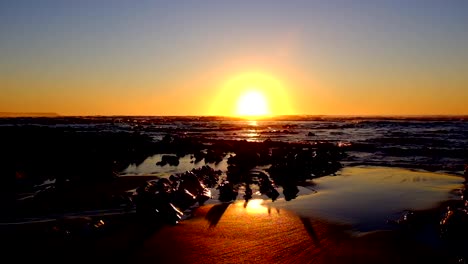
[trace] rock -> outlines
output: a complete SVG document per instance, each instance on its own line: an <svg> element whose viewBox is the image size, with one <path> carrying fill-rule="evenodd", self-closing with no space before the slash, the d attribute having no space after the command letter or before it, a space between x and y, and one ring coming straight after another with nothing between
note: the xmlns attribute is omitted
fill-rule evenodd
<svg viewBox="0 0 468 264"><path fill-rule="evenodd" d="M156 163L156 165L162 166L166 166L164 165L169 164L171 166L178 166L180 162L179 159L179 157L175 155L163 155L161 161Z"/></svg>

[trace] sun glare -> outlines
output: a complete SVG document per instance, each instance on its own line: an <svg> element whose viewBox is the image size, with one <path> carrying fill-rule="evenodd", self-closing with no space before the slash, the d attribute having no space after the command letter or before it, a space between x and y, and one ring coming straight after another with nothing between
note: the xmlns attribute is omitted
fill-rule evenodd
<svg viewBox="0 0 468 264"><path fill-rule="evenodd" d="M237 103L237 114L240 116L255 117L259 117L264 116L270 114L267 101L265 97L262 93L255 90L250 90L241 95Z"/></svg>
<svg viewBox="0 0 468 264"><path fill-rule="evenodd" d="M219 91L218 95L213 101L211 113L214 115L219 115L243 117L251 119L263 118L270 116L291 114L292 111L288 101L288 94L280 82L272 76L260 73L245 73L236 76L226 81Z"/></svg>

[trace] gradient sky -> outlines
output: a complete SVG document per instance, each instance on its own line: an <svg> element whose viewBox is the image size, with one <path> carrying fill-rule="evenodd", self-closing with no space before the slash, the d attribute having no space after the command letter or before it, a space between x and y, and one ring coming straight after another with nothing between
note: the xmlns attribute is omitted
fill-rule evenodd
<svg viewBox="0 0 468 264"><path fill-rule="evenodd" d="M262 86L277 108L274 114L385 115L412 114L468 114L468 0L430 1L207 1L102 1L2 0L0 4L0 112L54 112L65 115L223 115L233 114L224 106L233 104L235 91L243 89L242 85Z"/></svg>

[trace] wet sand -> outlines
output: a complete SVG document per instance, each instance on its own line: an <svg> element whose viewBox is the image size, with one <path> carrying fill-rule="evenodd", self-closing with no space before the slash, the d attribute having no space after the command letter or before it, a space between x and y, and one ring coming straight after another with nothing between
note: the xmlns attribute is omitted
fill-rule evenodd
<svg viewBox="0 0 468 264"><path fill-rule="evenodd" d="M301 218L291 212L255 205L244 208L243 203L202 206L195 211L193 218L186 220L175 226L165 226L151 233L147 233L143 236L138 236L142 231L141 226L132 226L119 233L101 240L95 244L99 256L108 261L112 259L122 262L135 263L192 263L196 264L207 263L449 263L443 252L417 242L404 234L394 231L373 232L355 237L347 226L335 224L319 219Z"/></svg>
<svg viewBox="0 0 468 264"><path fill-rule="evenodd" d="M11 253L20 262L33 257L35 261L63 261L75 263L92 262L119 263L288 263L453 263L453 257L441 248L422 241L409 231L381 231L356 235L350 226L334 223L313 213L299 215L279 207L267 207L274 204L254 198L246 206L239 200L234 203L211 204L195 209L192 217L181 222L175 226L162 225L151 228L138 222L133 214L111 217L104 220L110 229L97 237L72 240L65 240L47 237L42 230L51 229L45 224L18 228L19 232L12 232L13 238L2 236L3 243L14 242L3 249L2 255L7 256ZM129 183L144 181L145 177L126 177L113 187L120 191L129 187ZM319 197L314 193L311 197L316 201Z"/></svg>
<svg viewBox="0 0 468 264"><path fill-rule="evenodd" d="M45 226L30 227L19 236L17 232L13 238L2 237L3 242L8 242L0 254L5 257L12 257L20 263L30 259L36 261L78 263L191 263L195 264L210 263L427 263L456 263L440 248L436 248L417 240L409 233L398 231L379 231L356 236L348 226L336 224L317 218L301 218L290 211L264 207L254 203L248 204L245 209L242 203L207 205L195 210L192 218L185 220L174 226L164 225L153 229L141 224L131 215L116 218L104 219L110 228L108 232L95 239L87 238L73 240L53 239L36 235L37 231Z"/></svg>

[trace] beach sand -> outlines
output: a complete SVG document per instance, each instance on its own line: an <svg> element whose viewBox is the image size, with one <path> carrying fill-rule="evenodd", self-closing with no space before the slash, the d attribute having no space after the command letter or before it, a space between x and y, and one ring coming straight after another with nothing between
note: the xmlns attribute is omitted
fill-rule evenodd
<svg viewBox="0 0 468 264"><path fill-rule="evenodd" d="M256 205L252 208L244 208L243 203L202 206L195 211L193 217L174 226L164 226L154 231L150 231L139 225L128 226L126 229L98 241L93 245L96 250L94 258L99 258L103 261L112 261L132 263L192 263L196 264L209 263L447 263L448 259L442 252L416 241L401 233L394 231L381 231L355 236L347 226L332 223L319 219L305 219L285 210L277 210Z"/></svg>
<svg viewBox="0 0 468 264"><path fill-rule="evenodd" d="M32 259L36 261L78 263L192 263L196 264L209 263L439 263L456 263L453 255L449 257L449 252L424 241L407 230L393 231L377 231L369 233L357 233L349 226L309 215L305 218L285 209L271 207L274 203L265 203L260 199L253 199L247 204L240 200L233 203L212 204L194 208L191 217L174 226L168 225L147 226L138 221L134 214L115 215L102 218L106 224L103 232L95 236L80 236L73 238L57 237L50 232L55 222L51 222L4 227L1 238L3 246L1 252L2 256L10 256L20 263ZM114 184L106 191L119 193L150 178L144 177L124 177ZM426 219L434 218L437 225L437 214L441 209L435 208Z"/></svg>

